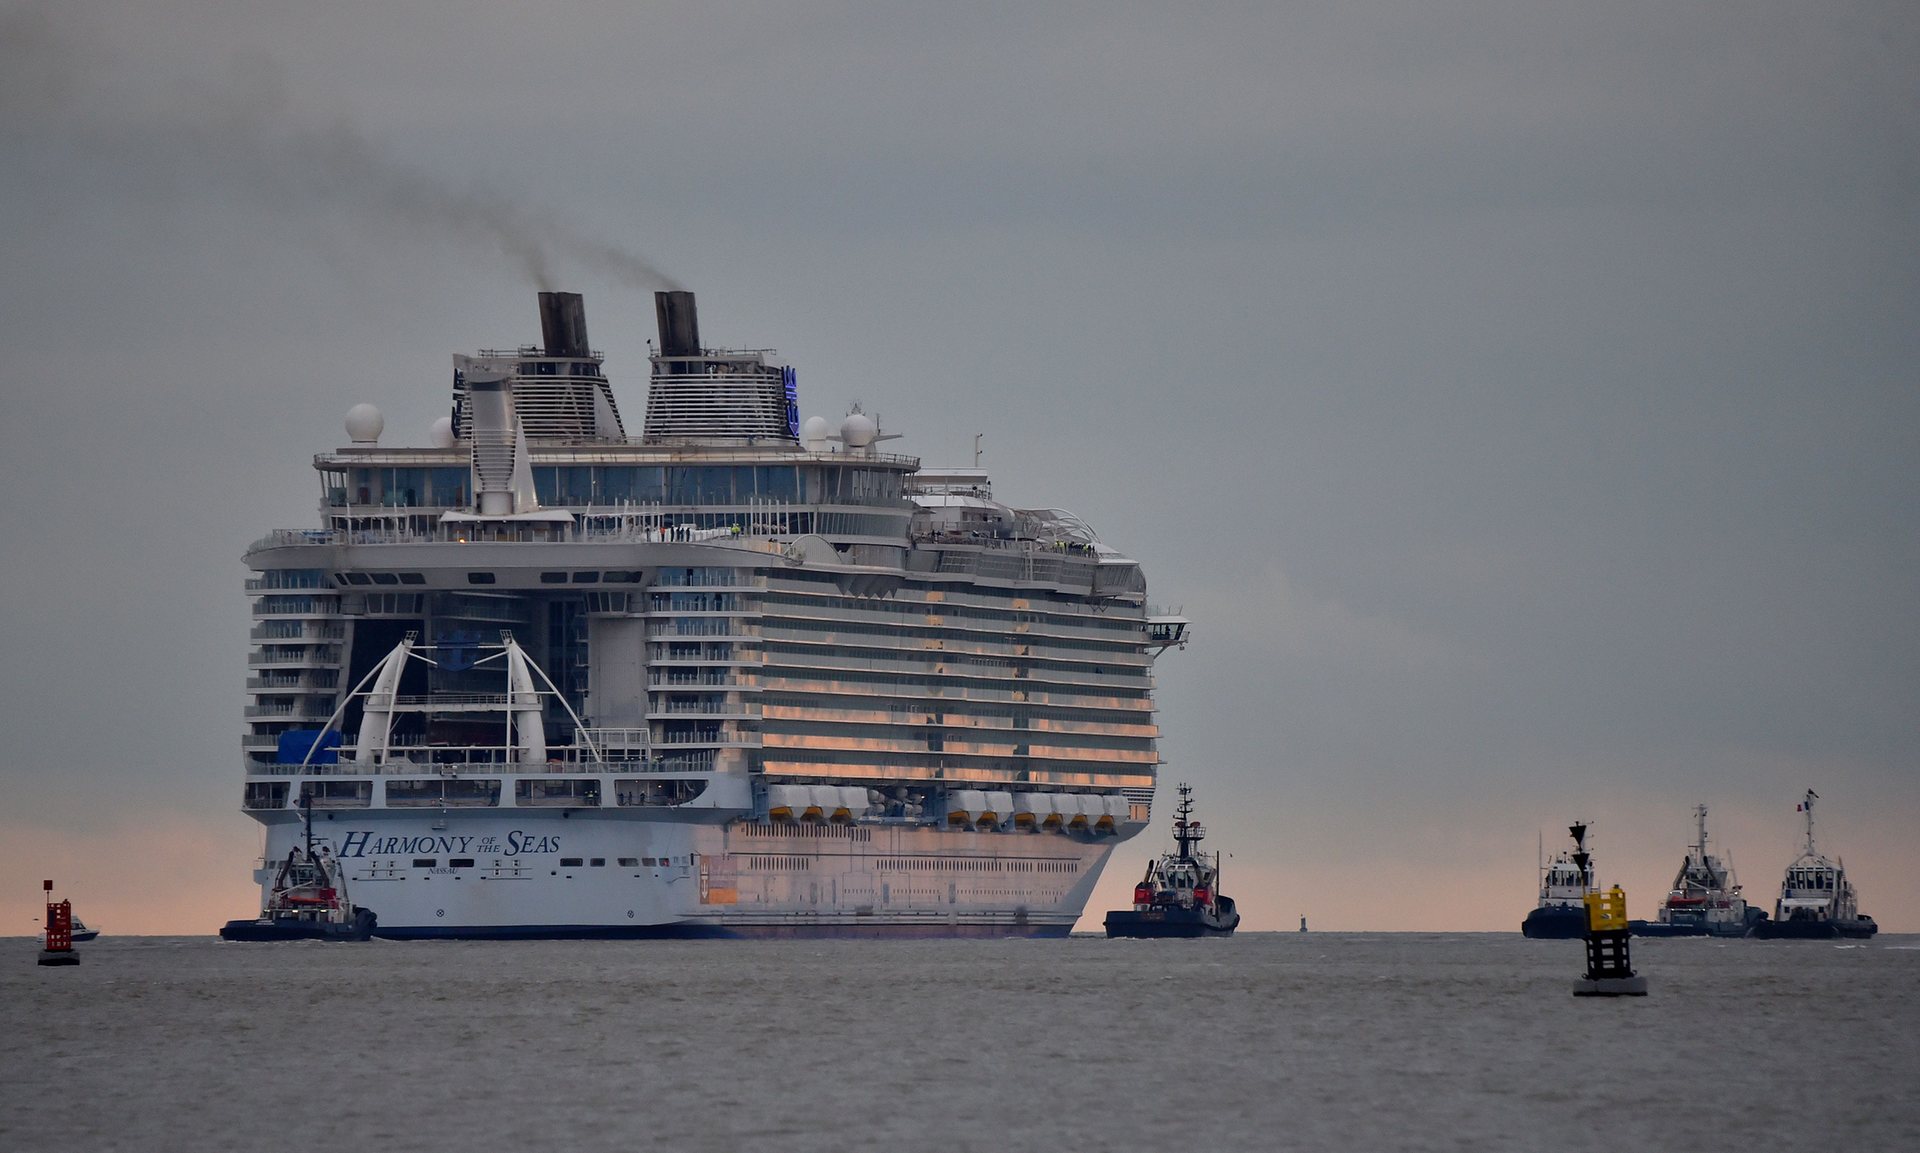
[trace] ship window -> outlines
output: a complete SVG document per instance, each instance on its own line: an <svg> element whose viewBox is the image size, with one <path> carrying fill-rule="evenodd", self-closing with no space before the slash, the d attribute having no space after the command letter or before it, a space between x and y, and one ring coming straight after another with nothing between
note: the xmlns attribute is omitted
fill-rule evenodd
<svg viewBox="0 0 1920 1153"><path fill-rule="evenodd" d="M572 582L578 584L598 583L600 579L600 573L593 571L582 571L572 573Z"/></svg>
<svg viewBox="0 0 1920 1153"><path fill-rule="evenodd" d="M582 866L583 858L562 858L560 861L560 867L578 867Z"/></svg>
<svg viewBox="0 0 1920 1153"><path fill-rule="evenodd" d="M418 868L432 868L437 866L437 859L433 858L415 858L412 863L413 867Z"/></svg>
<svg viewBox="0 0 1920 1153"><path fill-rule="evenodd" d="M375 584L392 586L398 584L398 577L392 573L374 573L370 575Z"/></svg>
<svg viewBox="0 0 1920 1153"><path fill-rule="evenodd" d="M650 867L655 866L659 863L655 857L647 857L643 859L643 864Z"/></svg>
<svg viewBox="0 0 1920 1153"><path fill-rule="evenodd" d="M475 863L474 859L466 858L455 858L449 860L449 865L454 868L470 868L474 867Z"/></svg>
<svg viewBox="0 0 1920 1153"><path fill-rule="evenodd" d="M798 488L795 469L790 466L764 466L757 469L757 489L759 497L791 502L798 500Z"/></svg>
<svg viewBox="0 0 1920 1153"><path fill-rule="evenodd" d="M369 585L372 579L365 573L352 572L340 574L346 583L356 585Z"/></svg>
<svg viewBox="0 0 1920 1153"><path fill-rule="evenodd" d="M620 570L602 572L602 578L605 582L614 583L641 583L643 574L641 572Z"/></svg>
<svg viewBox="0 0 1920 1153"><path fill-rule="evenodd" d="M491 572L468 572L467 579L469 584L478 585L490 585L496 583L496 575Z"/></svg>
<svg viewBox="0 0 1920 1153"><path fill-rule="evenodd" d="M565 584L568 578L568 573L561 571L547 571L540 573L539 580L544 584Z"/></svg>
<svg viewBox="0 0 1920 1153"><path fill-rule="evenodd" d="M417 572L403 572L398 574L399 583L407 585L423 585L425 581L424 575Z"/></svg>
<svg viewBox="0 0 1920 1153"><path fill-rule="evenodd" d="M604 867L605 863L605 858L592 858L589 863L593 867Z"/></svg>
<svg viewBox="0 0 1920 1153"><path fill-rule="evenodd" d="M470 469L445 467L428 470L428 478L432 503L444 506L463 506L468 503L467 494Z"/></svg>
<svg viewBox="0 0 1920 1153"><path fill-rule="evenodd" d="M639 859L635 858L624 858L618 858L618 866L631 868L639 866Z"/></svg>

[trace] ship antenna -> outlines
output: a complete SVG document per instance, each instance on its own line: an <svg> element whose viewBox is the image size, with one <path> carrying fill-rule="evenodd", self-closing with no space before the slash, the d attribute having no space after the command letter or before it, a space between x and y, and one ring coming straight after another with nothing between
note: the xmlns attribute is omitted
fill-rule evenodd
<svg viewBox="0 0 1920 1153"><path fill-rule="evenodd" d="M1811 856L1816 855L1814 832L1814 804L1818 797L1817 793L1809 788L1806 793L1806 798L1802 806L1805 814L1806 834L1806 855Z"/></svg>
<svg viewBox="0 0 1920 1153"><path fill-rule="evenodd" d="M1190 816L1192 804L1191 799L1191 786L1182 782L1178 787L1180 798L1176 812L1175 831L1179 855L1183 859L1190 859L1191 855Z"/></svg>
<svg viewBox="0 0 1920 1153"><path fill-rule="evenodd" d="M311 812L312 808L312 782L305 782L301 797L304 822L306 856L310 862L313 858L313 842Z"/></svg>

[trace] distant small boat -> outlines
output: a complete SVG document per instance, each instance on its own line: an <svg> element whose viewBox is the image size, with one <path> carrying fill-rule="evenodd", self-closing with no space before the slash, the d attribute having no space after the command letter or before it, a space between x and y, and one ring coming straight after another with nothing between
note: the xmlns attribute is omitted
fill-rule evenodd
<svg viewBox="0 0 1920 1153"><path fill-rule="evenodd" d="M1587 823L1577 823L1568 827L1575 846L1572 852L1562 851L1542 869L1539 903L1524 919L1521 929L1523 936L1535 939L1572 939L1585 937L1588 921L1584 898L1590 892L1597 892L1591 855L1586 848Z"/></svg>
<svg viewBox="0 0 1920 1153"><path fill-rule="evenodd" d="M71 920L71 940L77 943L91 941L99 936L100 930L89 927L76 917Z"/></svg>

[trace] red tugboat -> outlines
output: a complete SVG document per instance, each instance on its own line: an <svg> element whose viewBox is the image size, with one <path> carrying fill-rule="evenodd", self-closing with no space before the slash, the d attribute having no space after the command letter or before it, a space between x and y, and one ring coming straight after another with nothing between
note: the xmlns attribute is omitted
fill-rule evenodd
<svg viewBox="0 0 1920 1153"><path fill-rule="evenodd" d="M1219 891L1219 857L1201 852L1197 848L1206 831L1192 816L1191 787L1184 783L1178 785L1179 801L1173 825L1177 848L1151 862L1141 882L1135 887L1133 908L1108 912L1105 921L1107 937L1158 938L1186 938L1231 935L1240 919L1233 900Z"/></svg>

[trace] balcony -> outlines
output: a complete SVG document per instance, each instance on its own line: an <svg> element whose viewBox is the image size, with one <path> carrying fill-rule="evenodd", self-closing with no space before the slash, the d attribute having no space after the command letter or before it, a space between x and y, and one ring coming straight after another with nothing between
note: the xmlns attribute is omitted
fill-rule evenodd
<svg viewBox="0 0 1920 1153"><path fill-rule="evenodd" d="M256 625L249 631L249 638L254 641L335 641L345 639L345 626L339 623L325 623L314 621L284 620L273 620Z"/></svg>
<svg viewBox="0 0 1920 1153"><path fill-rule="evenodd" d="M268 646L248 654L247 662L249 666L291 668L336 668L340 661L340 649L335 645L316 645L311 647L277 646Z"/></svg>

